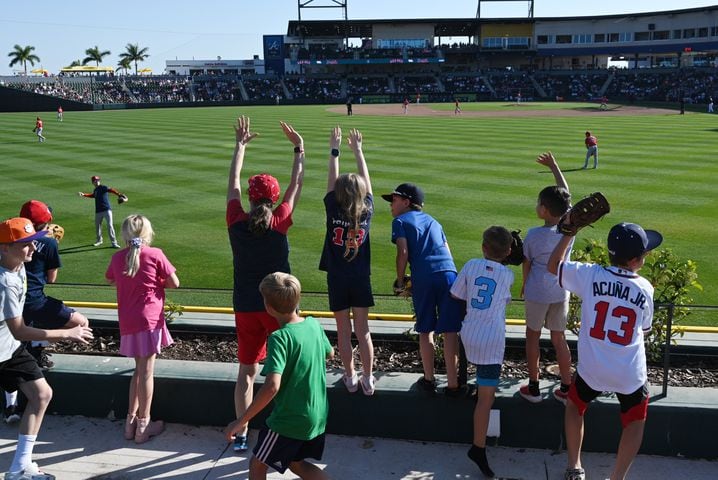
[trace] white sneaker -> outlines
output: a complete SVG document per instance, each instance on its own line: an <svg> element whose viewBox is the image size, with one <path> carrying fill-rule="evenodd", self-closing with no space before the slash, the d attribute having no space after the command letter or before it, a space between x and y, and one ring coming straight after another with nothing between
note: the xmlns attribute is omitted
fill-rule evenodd
<svg viewBox="0 0 718 480"><path fill-rule="evenodd" d="M111 244L112 248L118 249L122 247L117 243L115 242Z"/></svg>
<svg viewBox="0 0 718 480"><path fill-rule="evenodd" d="M375 391L375 377L372 375L368 376L362 375L359 381L364 395L368 396L372 396Z"/></svg>
<svg viewBox="0 0 718 480"><path fill-rule="evenodd" d="M345 374L343 377L343 381L347 389L350 393L353 393L357 391L359 386L359 377L355 374L351 377L349 377Z"/></svg>
<svg viewBox="0 0 718 480"><path fill-rule="evenodd" d="M103 241L101 240L99 241L94 243L93 246L97 247L102 245L103 243Z"/></svg>
<svg viewBox="0 0 718 480"><path fill-rule="evenodd" d="M45 473L40 471L36 462L32 462L22 471L18 472L7 472L4 477L5 480L56 480L56 477L53 475Z"/></svg>

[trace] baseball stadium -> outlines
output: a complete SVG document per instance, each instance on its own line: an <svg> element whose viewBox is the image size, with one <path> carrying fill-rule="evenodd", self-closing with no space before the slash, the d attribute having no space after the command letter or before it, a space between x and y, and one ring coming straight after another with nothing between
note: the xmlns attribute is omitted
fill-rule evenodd
<svg viewBox="0 0 718 480"><path fill-rule="evenodd" d="M467 18L350 18L349 0L299 0L284 33L267 32L262 38L263 53L248 59L166 59L164 73L142 72L146 51L127 50L120 68L103 66L102 56L57 71L31 67L40 60L25 46L7 54L21 68L15 75L0 75L0 162L6 188L0 198L2 218L14 218L31 198L50 207L48 227L58 253L53 275L41 281L48 297L81 314L95 333L88 345L65 342L40 347L37 359L55 393L48 413L129 419L128 385L136 385L137 355L124 355L121 286L107 282L117 253L150 247L138 233L125 241L125 217L138 214L152 221L153 243L182 282L167 286L164 322L177 343L156 355L152 416L172 423L223 426L245 411L236 406L243 365L255 365L255 401L269 376L257 375L257 358L244 362L240 313L279 313L270 304L246 310L237 291L248 282L244 269L271 262L302 282L298 314L317 319L338 356L326 366L327 433L460 444L484 451L461 457L463 478L572 478L618 475L628 431L641 424L636 454L701 458L715 474L718 452L708 438L718 428L718 265L708 247L718 237L717 165L712 161L718 126L715 124L712 99L718 98L718 5L638 13L536 17L534 0L479 0L467 3ZM586 407L587 394L559 373L561 337L580 380L588 376L578 366L588 299L568 287L562 335L540 322L535 344L540 356L540 393L527 394L532 230L552 225L557 234L552 244L573 234L565 260L555 259L559 269L572 264L618 268L621 288L635 275L654 293L646 315L641 295L632 298L641 307L640 320L613 310L619 330L599 333L648 356L645 396L637 399L619 390L583 385L597 394L586 415L585 452L608 452L607 465L584 467L570 460L539 475L512 470L491 455L499 448L542 449L572 457L571 436L563 405ZM482 445L477 443L474 407L487 394L484 366L474 361L461 324L454 331L422 327L422 275L412 242L407 245L396 219L417 211L438 225L442 245L461 280L462 268L481 258L512 278L501 310L501 355L506 355ZM337 307L337 289L362 290L327 267L334 182L357 170L369 193L371 226L370 278L368 253L346 239L345 259L364 256L370 307ZM279 188L269 207L290 203L287 218L274 211L269 232L282 234L245 244L233 223L248 223L259 200L255 188ZM642 226L641 262L627 272L613 264L615 227L626 222ZM510 264L487 253L486 231L499 226L524 240L524 258ZM573 207L555 216L537 195L550 186L569 192ZM356 316L366 315L376 351L374 371L368 370ZM509 3L520 13L510 17L490 17L485 12L495 3ZM487 297L480 287L460 308L466 326L471 309ZM351 385L342 325L349 325L349 356L360 382ZM269 412L260 412L248 434L251 448ZM596 197L608 204L588 220L577 220L580 210L595 208ZM51 471L51 451L35 448L40 464ZM141 472L78 478L153 478ZM455 478L403 474L353 478ZM125 437L144 444L153 426ZM414 297L403 289L403 271L413 280ZM285 263L268 252L286 247ZM327 18L312 18L313 8L325 9ZM14 466L13 447L1 459ZM459 349L453 364L450 332ZM335 218L334 226L360 228Z"/></svg>

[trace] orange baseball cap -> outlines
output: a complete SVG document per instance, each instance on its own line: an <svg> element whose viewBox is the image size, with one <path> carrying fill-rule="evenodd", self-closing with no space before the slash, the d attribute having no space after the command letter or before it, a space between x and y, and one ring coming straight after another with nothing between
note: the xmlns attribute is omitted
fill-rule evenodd
<svg viewBox="0 0 718 480"><path fill-rule="evenodd" d="M32 223L29 219L20 217L14 217L0 223L0 243L4 244L23 243L27 243L47 235L48 231L44 230L36 232Z"/></svg>

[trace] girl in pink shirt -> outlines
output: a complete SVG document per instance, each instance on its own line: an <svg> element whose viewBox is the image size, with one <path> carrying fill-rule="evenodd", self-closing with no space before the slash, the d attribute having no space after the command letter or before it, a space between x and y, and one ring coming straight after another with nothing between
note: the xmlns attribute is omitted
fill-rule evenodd
<svg viewBox="0 0 718 480"><path fill-rule="evenodd" d="M129 215L122 224L122 237L127 246L113 255L105 276L117 289L118 314L121 338L120 353L125 356L134 358L136 367L130 384L128 413L125 425L125 438L142 444L164 430L163 421L149 421L154 385L153 375L155 358L162 348L173 343L164 318L165 288L179 288L179 282L175 269L161 250L150 246L154 236L150 221L142 215Z"/></svg>

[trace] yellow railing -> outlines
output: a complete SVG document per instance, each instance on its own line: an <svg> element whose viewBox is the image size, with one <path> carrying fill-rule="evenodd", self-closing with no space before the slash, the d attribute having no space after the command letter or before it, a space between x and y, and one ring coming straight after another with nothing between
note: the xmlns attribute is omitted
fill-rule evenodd
<svg viewBox="0 0 718 480"><path fill-rule="evenodd" d="M225 307L189 306L181 306L182 312L195 313L230 314L234 313L233 308ZM408 314L395 314L369 313L369 320L386 321L399 321L414 322L413 316ZM84 308L117 309L117 304L112 302L80 302L66 301L65 304L71 307ZM672 327L675 331L687 333L697 333L718 334L718 327L681 325ZM302 310L302 315L308 315L319 318L333 318L333 313L328 311ZM513 326L521 326L525 325L524 319L506 319L506 324Z"/></svg>

